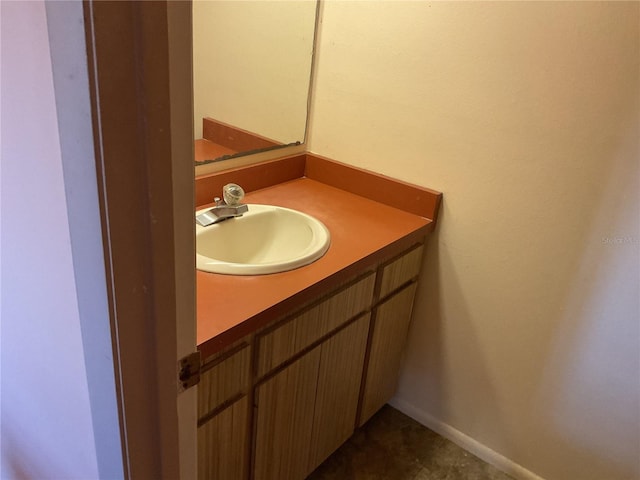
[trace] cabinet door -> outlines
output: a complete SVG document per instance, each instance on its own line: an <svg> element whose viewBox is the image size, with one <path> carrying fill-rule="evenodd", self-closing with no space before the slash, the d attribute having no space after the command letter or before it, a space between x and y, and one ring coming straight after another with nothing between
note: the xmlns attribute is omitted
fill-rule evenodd
<svg viewBox="0 0 640 480"><path fill-rule="evenodd" d="M248 451L249 446L248 437L249 430L248 419L249 402L247 395L231 405L209 420L198 428L198 480L219 480L224 479L243 480L248 478Z"/></svg>
<svg viewBox="0 0 640 480"><path fill-rule="evenodd" d="M393 396L397 387L398 375L412 311L416 283L412 283L377 307L373 327L373 333L367 370L359 425L363 424Z"/></svg>
<svg viewBox="0 0 640 480"><path fill-rule="evenodd" d="M318 466L345 441L350 437L354 430L369 326L370 313L358 319L321 345L321 355L311 444L310 471Z"/></svg>
<svg viewBox="0 0 640 480"><path fill-rule="evenodd" d="M256 416L254 480L303 480L310 472L308 462L310 451L315 399L321 350L318 346L262 384L256 390L257 409Z"/></svg>

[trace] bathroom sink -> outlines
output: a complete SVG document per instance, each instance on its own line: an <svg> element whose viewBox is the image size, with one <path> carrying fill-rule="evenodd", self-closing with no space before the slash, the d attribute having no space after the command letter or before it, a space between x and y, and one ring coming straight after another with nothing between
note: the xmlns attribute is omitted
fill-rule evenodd
<svg viewBox="0 0 640 480"><path fill-rule="evenodd" d="M229 219L206 227L196 224L196 267L200 270L215 273L239 275L255 275L275 273L295 269L314 262L325 254L330 244L330 233L323 223L304 213L287 208L265 205L249 204L247 213L239 217ZM196 211L197 216L210 209Z"/></svg>

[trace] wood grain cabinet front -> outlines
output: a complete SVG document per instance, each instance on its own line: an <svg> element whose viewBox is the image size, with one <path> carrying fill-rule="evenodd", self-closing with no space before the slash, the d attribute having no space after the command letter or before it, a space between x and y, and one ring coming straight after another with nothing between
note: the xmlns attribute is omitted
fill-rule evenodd
<svg viewBox="0 0 640 480"><path fill-rule="evenodd" d="M394 395L397 386L398 376L410 321L416 287L416 283L410 283L409 285L385 301L376 308L365 380L363 388L361 413L358 426L362 425Z"/></svg>
<svg viewBox="0 0 640 480"><path fill-rule="evenodd" d="M346 441L354 432L370 319L370 312L349 325L322 345L314 413L314 418L309 461L309 473L318 466Z"/></svg>
<svg viewBox="0 0 640 480"><path fill-rule="evenodd" d="M381 267L379 274L381 277L381 282L378 298L382 299L398 288L411 281L417 279L421 269L423 250L423 245L418 245L400 256L400 257Z"/></svg>
<svg viewBox="0 0 640 480"><path fill-rule="evenodd" d="M308 460L310 452L316 389L322 349L318 346L258 387L256 393L255 447L254 480L274 480L303 479L308 473Z"/></svg>
<svg viewBox="0 0 640 480"><path fill-rule="evenodd" d="M302 480L307 476L349 437L354 430L370 315L366 314L351 323L327 340L259 386L256 391L256 415L254 480Z"/></svg>
<svg viewBox="0 0 640 480"><path fill-rule="evenodd" d="M220 407L223 403L231 401L247 393L251 384L251 347L247 344L241 344L237 349L219 358L205 363L202 368L201 377L198 389L198 417L201 419Z"/></svg>
<svg viewBox="0 0 640 480"><path fill-rule="evenodd" d="M327 295L322 296L288 317L277 320L228 348L225 352L207 360L199 389L199 427L198 432L199 480L303 480L332 453L394 395L409 324L422 256L422 245L418 245L389 261L381 262L375 271L364 272Z"/></svg>
<svg viewBox="0 0 640 480"><path fill-rule="evenodd" d="M225 479L244 480L248 479L249 467L249 398L245 396L235 402L211 418L198 428L197 434L198 450L198 480L220 480Z"/></svg>
<svg viewBox="0 0 640 480"><path fill-rule="evenodd" d="M249 434L250 430L249 419L250 406L249 395L251 388L251 347L248 339L205 361L198 390L198 480L238 479L243 480L248 478L249 466Z"/></svg>
<svg viewBox="0 0 640 480"><path fill-rule="evenodd" d="M296 354L339 327L344 323L370 308L375 284L375 275L373 272L330 295L325 299L306 309L292 318L271 328L258 335L258 376L261 377Z"/></svg>

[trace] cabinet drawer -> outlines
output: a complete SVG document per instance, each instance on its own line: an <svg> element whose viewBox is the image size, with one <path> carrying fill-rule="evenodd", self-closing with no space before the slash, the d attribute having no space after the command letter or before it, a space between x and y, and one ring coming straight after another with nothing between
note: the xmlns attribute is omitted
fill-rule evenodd
<svg viewBox="0 0 640 480"><path fill-rule="evenodd" d="M213 362L213 366L209 368L205 365L204 370L201 374L201 378L198 390L198 416L201 417L207 414L225 402L242 393L246 392L250 384L250 375L251 347L248 345L219 362Z"/></svg>
<svg viewBox="0 0 640 480"><path fill-rule="evenodd" d="M418 275L420 271L422 259L423 246L420 245L384 267L383 266L381 288L379 298L383 298L388 294L405 283Z"/></svg>
<svg viewBox="0 0 640 480"><path fill-rule="evenodd" d="M371 304L375 280L373 273L341 291L274 329L260 336L258 342L258 375L262 376L314 342L352 318L368 309Z"/></svg>

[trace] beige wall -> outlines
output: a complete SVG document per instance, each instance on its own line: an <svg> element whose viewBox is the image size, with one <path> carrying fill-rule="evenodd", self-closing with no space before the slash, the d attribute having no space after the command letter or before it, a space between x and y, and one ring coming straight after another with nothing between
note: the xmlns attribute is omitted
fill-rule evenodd
<svg viewBox="0 0 640 480"><path fill-rule="evenodd" d="M521 478L601 480L628 479L638 477L640 408L639 215L639 3L528 2L328 2L324 4L310 142L310 151L445 192L439 231L429 241L408 350L395 405Z"/></svg>
<svg viewBox="0 0 640 480"><path fill-rule="evenodd" d="M196 138L202 138L202 118L207 116L283 143L290 143L304 140L307 111L307 102L316 8L314 1L248 1L244 0L206 1L193 1L194 59L194 113Z"/></svg>

